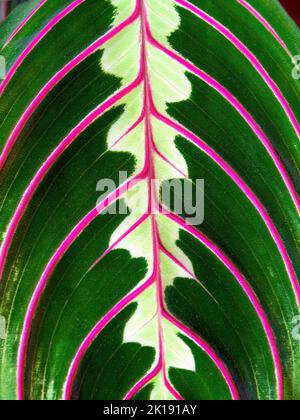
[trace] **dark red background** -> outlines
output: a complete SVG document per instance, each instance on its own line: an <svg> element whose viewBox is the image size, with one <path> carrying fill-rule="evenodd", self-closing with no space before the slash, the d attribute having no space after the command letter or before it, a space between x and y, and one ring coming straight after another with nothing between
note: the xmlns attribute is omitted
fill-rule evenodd
<svg viewBox="0 0 300 420"><path fill-rule="evenodd" d="M300 27L300 0L280 0L282 4Z"/></svg>
<svg viewBox="0 0 300 420"><path fill-rule="evenodd" d="M279 0L286 9L289 14L291 15L298 25L300 28L300 0ZM2 7L8 2L6 1L2 1L0 0L0 3L2 3ZM23 1L27 1L25 0L20 0Z"/></svg>

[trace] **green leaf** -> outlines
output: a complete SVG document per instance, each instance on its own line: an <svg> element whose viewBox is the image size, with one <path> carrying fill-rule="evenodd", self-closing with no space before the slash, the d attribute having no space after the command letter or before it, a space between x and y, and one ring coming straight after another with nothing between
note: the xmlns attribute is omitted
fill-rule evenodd
<svg viewBox="0 0 300 420"><path fill-rule="evenodd" d="M0 399L54 400L65 399L99 400L144 399L231 400L299 400L300 351L298 328L300 297L300 225L299 221L300 113L299 30L275 0L204 0L53 0L31 3L15 10L0 29L1 67L7 72L0 88Z"/></svg>

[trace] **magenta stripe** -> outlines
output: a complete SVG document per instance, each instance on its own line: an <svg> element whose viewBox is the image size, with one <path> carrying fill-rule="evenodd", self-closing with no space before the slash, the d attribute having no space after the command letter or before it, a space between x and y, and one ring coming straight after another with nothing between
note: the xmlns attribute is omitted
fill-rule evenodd
<svg viewBox="0 0 300 420"><path fill-rule="evenodd" d="M46 284L47 280L52 273L57 263L69 247L71 242L74 240L72 233L63 243L47 266L35 292L28 310L19 351L18 389L19 397L23 398L23 385L25 362L28 338L30 333L32 318L37 306L38 302ZM123 299L113 310L108 313L92 331L82 344L73 361L67 378L65 393L66 399L70 398L72 390L72 385L79 365L87 349L95 338L104 327L116 314L132 300L133 296L131 294L129 301ZM181 396L172 388L164 371L164 379L165 385L175 398L181 399ZM158 259L154 257L154 274L153 278L149 280L152 284L156 279L157 270L159 269L158 264ZM162 361L162 367L164 370L163 351L160 343L160 357ZM159 286L159 304L162 305L163 298L161 289ZM149 154L150 150L146 154L148 165L151 165L152 160ZM150 167L145 166L144 170L146 174L150 174ZM145 76L145 66L142 66L142 72L141 77ZM150 133L149 126L145 137L149 136ZM147 109L148 116L149 118L151 110ZM146 101L149 107L149 97ZM151 147L149 141L147 149ZM143 379L137 386L141 386ZM145 88L146 97L147 95L147 88ZM148 374L146 380L150 378ZM144 289L143 289L138 292L141 293ZM139 6L143 3L139 2ZM146 81L145 85L147 85L147 80ZM95 213L93 217L96 217Z"/></svg>
<svg viewBox="0 0 300 420"><path fill-rule="evenodd" d="M76 126L51 154L38 171L26 190L23 196L11 221L0 251L0 279L1 279L8 251L19 223L34 193L47 173L66 149L89 125L123 98L140 84L141 80L141 75L139 75L137 79L131 84L121 90L95 109Z"/></svg>
<svg viewBox="0 0 300 420"><path fill-rule="evenodd" d="M194 334L191 330L182 324L170 315L163 309L163 317L176 326L176 327L193 341L209 356L223 376L229 388L233 399L236 400L240 400L239 394L230 373L227 368L222 361L216 354L212 348L202 339ZM136 384L128 393L123 400L131 400L140 390L160 373L162 369L163 365L161 354L159 361L156 367ZM183 399L179 393L170 385L168 378L164 374L164 383L169 392L174 396L176 400L181 400Z"/></svg>
<svg viewBox="0 0 300 420"><path fill-rule="evenodd" d="M145 385L160 372L163 371L163 375L164 385L176 399L182 399L181 397L168 381L165 369L165 362L163 336L161 322L161 308L163 300L161 286L159 260L158 234L156 222L153 215L153 210L156 206L155 196L152 195L152 187L151 182L155 175L155 171L152 150L154 146L151 119L151 105L150 103L151 89L147 63L146 36L147 12L143 0L139 0L139 4L141 17L141 67L144 74L144 104L143 108L145 113L145 135L146 161L149 162L149 169L147 175L149 185L148 190L148 212L151 218L153 245L153 272L156 283L158 306L157 310L159 341L159 362L155 369L150 372L133 387L125 397L125 399L130 399Z"/></svg>
<svg viewBox="0 0 300 420"><path fill-rule="evenodd" d="M189 277L198 283L200 287L204 289L207 294L214 300L214 302L218 304L218 303L214 297L205 286L205 284L198 279L191 271L170 252L166 249L162 243L160 243L160 248L162 253L171 261L176 265L186 272ZM165 209L161 207L160 210L161 214L166 214L164 213Z"/></svg>
<svg viewBox="0 0 300 420"><path fill-rule="evenodd" d="M58 263L75 240L96 217L116 199L116 192L113 192L101 205L94 209L76 226L59 247L49 262L42 275L33 294L26 315L18 355L17 386L19 399L24 399L24 380L26 356L32 321L40 299L48 281ZM294 273L293 268L280 237L262 205L250 189L233 170L230 166L202 141L183 127L158 113L151 101L151 87L146 87L145 92L149 109L147 110L149 122L151 112L155 117L173 128L199 147L213 159L233 180L243 191L254 205L263 218L269 229L272 236L282 255L289 274ZM90 113L63 141L47 160L35 176L33 184L27 188L32 190L22 199L23 207L17 216L19 206L15 215L16 226L6 237L4 243L9 236L7 252L14 233L32 195L45 175L56 160L70 143L90 124L103 113L139 85L143 79L148 86L145 63L141 67L141 71L137 79ZM116 304L97 324L84 340L80 346L71 364L66 380L64 394L64 399L70 399L74 382L78 369L87 350L98 335L113 318L156 281L157 273L159 269L159 260L154 256L154 273L147 281ZM140 8L144 9L143 2L139 0L133 15L96 42L72 61L52 78L37 96L23 115L14 130L3 152L3 164L15 141L32 113L47 94L60 79L66 74L89 54L135 20L139 14ZM274 336L272 330L256 296L246 281L237 270L233 273L234 266L220 250L205 237L193 228L185 225L183 220L174 215L167 216L199 239L219 258L234 275L240 283L257 311L261 318L269 340L275 364L279 390L280 400L283 396L283 388L281 364ZM233 399L239 400L238 391L228 369L210 346L188 328L182 324L165 311L163 307L163 298L161 286L158 281L158 298L162 316L182 331L203 349L210 357L219 369L227 383L231 392ZM160 343L160 353L158 365L131 389L124 399L130 399L162 370L164 371L164 382L166 387L177 400L182 399L169 382L164 367L164 354ZM151 157L151 138L146 151L146 163L141 174L119 187L119 195L124 193L141 179L141 175L151 177L152 155ZM145 215L137 222L94 263L91 268L149 216ZM248 124L264 138L264 134L250 115L246 114ZM210 81L215 83L223 92L230 93L207 75L203 73ZM142 33L145 32L146 19L142 11ZM157 48L165 49L153 40L149 34L149 39ZM5 259L0 261L0 272L3 270ZM145 43L142 39L142 52L145 56ZM149 126L146 135L151 137L151 130ZM174 53L176 62L182 58ZM188 3L183 0L175 0L179 3ZM183 59L185 67L190 64ZM154 240L159 234L154 231ZM244 112L248 112L236 101ZM236 109L236 102L230 101ZM166 50L168 55L173 52ZM2 155L0 161L0 169L2 161Z"/></svg>
<svg viewBox="0 0 300 420"><path fill-rule="evenodd" d="M157 274L157 292L158 314L159 344L159 352L162 363L162 367L164 383L167 388L177 400L182 399L178 392L173 388L169 382L167 375L165 363L165 356L164 341L162 323L162 319L164 312L164 299L163 286L161 277L160 260L160 248L159 250L160 238L159 231L156 219L152 215L152 228L154 255L154 261L155 271ZM148 152L150 164L149 181L155 177L155 169L153 159L153 154L154 142L151 122L151 118L153 105L152 93L151 88L147 65L147 55L146 46L149 29L149 25L147 21L147 12L143 0L140 1L143 12L141 16L142 22L142 48L143 66L145 73L145 106L147 111L146 128L146 147ZM151 202L150 211L157 210L159 206L157 202L156 193L152 198L152 189L149 194Z"/></svg>
<svg viewBox="0 0 300 420"><path fill-rule="evenodd" d="M154 142L153 147L153 149L155 153L156 153L159 158L171 167L183 177L186 178L188 178L188 175L183 172L162 153L159 151Z"/></svg>
<svg viewBox="0 0 300 420"><path fill-rule="evenodd" d="M131 303L148 288L155 282L155 276L152 275L146 282L131 293L125 297L112 308L98 323L84 340L78 350L72 362L66 379L64 395L64 400L70 400L72 394L72 390L77 371L82 360L86 352L90 346L97 337L109 322L119 313L127 306Z"/></svg>
<svg viewBox="0 0 300 420"><path fill-rule="evenodd" d="M236 172L211 148L203 141L192 133L176 122L160 114L153 108L153 115L158 119L174 129L183 136L196 145L214 161L225 172L247 197L256 209L264 221L280 253L291 282L296 298L297 303L300 307L300 288L295 271L283 242L278 232L266 210L254 193Z"/></svg>
<svg viewBox="0 0 300 420"><path fill-rule="evenodd" d="M177 320L175 318L165 311L164 311L163 315L165 319L166 319L175 326L193 341L208 355L218 368L225 380L230 390L233 400L240 400L239 394L235 384L231 375L228 369L221 359L218 356L212 348L201 338L197 335L190 329Z"/></svg>
<svg viewBox="0 0 300 420"><path fill-rule="evenodd" d="M249 49L227 28L215 19L203 11L192 4L185 0L175 0L178 4L190 11L201 19L207 23L219 32L226 38L245 56L260 75L271 90L281 105L289 119L295 131L300 139L300 127L298 122L288 102L276 84L272 79L261 63Z"/></svg>
<svg viewBox="0 0 300 420"><path fill-rule="evenodd" d="M283 381L281 361L280 358L275 337L268 320L258 299L253 290L237 269L221 250L206 237L193 227L189 225L181 218L173 214L169 214L168 217L204 244L212 252L216 255L219 260L223 262L223 263L234 276L236 278L248 297L259 316L266 332L270 345L276 368L276 374L279 387L279 396L281 400L283 397Z"/></svg>
<svg viewBox="0 0 300 420"><path fill-rule="evenodd" d="M287 171L277 154L273 146L260 127L250 114L243 106L229 91L210 76L174 52L160 44L148 32L149 38L149 42L154 46L174 60L184 66L189 71L196 75L218 92L235 108L249 126L254 133L259 139L272 159L286 186L299 213L300 211L300 199Z"/></svg>
<svg viewBox="0 0 300 420"><path fill-rule="evenodd" d="M59 262L73 243L87 227L89 225L99 216L99 214L115 201L116 192L114 191L99 205L88 213L71 232L62 243L49 262L40 279L33 294L26 314L22 332L18 354L17 377L17 383L18 399L20 400L24 399L24 379L27 348L31 329L32 321L35 315L38 304L43 293L49 278L50 278ZM117 194L119 196L127 192L129 186L137 185L141 181L140 175L128 181L117 189Z"/></svg>
<svg viewBox="0 0 300 420"><path fill-rule="evenodd" d="M160 360L157 366L149 373L144 377L136 384L134 386L127 394L124 398L124 400L130 400L146 385L159 374L162 369L162 364L161 360Z"/></svg>
<svg viewBox="0 0 300 420"><path fill-rule="evenodd" d="M269 343L276 371L276 376L278 387L278 395L281 401L284 397L284 388L282 366L279 352L275 336L266 314L259 300L251 286L231 261L217 246L198 230L186 223L183 219L176 215L171 213L166 216L192 235L208 248L227 268L238 282L250 301L260 320Z"/></svg>
<svg viewBox="0 0 300 420"><path fill-rule="evenodd" d="M111 150L116 146L127 136L137 127L141 124L140 123L144 120L144 112L142 112L140 116L125 132L111 145L110 150Z"/></svg>
<svg viewBox="0 0 300 420"><path fill-rule="evenodd" d="M193 273L183 264L169 251L168 251L162 243L160 243L160 248L163 254L164 254L176 265L186 272L188 276L202 285L202 284L199 279L197 279ZM161 214L164 214L165 216L165 213L163 209L161 209Z"/></svg>
<svg viewBox="0 0 300 420"><path fill-rule="evenodd" d="M243 0L235 0L243 6L261 23L274 37L281 45L288 54L289 56L293 56L292 55L289 50L284 41L283 41L275 30L263 16L250 4L247 1Z"/></svg>
<svg viewBox="0 0 300 420"><path fill-rule="evenodd" d="M164 384L167 389L172 396L177 400L183 400L183 398L176 390L171 384L168 379L165 371L164 370L163 381L164 379Z"/></svg>
<svg viewBox="0 0 300 420"><path fill-rule="evenodd" d="M56 266L64 254L77 237L98 214L102 209L98 206L93 210L75 227L71 233L65 240L53 256L46 268L37 286L33 295L26 314L18 355L17 386L19 400L24 398L24 374L28 341L30 333L32 320L39 301L48 280ZM111 98L97 108L80 123L59 146L59 150L55 151L58 157L67 145L72 141L72 137L76 137L83 130L96 118L107 109L112 106L135 88L141 83L143 76L142 71L133 83L123 89ZM102 44L104 38L107 40L126 26L124 22L100 40ZM141 178L148 169L147 164L139 176L130 181L131 188L136 183L140 182ZM108 198L104 200L103 209L109 205L110 199ZM129 182L120 188L123 192L127 191ZM132 16L128 19L126 24L134 20L137 16ZM115 199L116 195L114 191L111 196ZM99 49L99 41L97 46Z"/></svg>
<svg viewBox="0 0 300 420"><path fill-rule="evenodd" d="M78 6L86 0L76 0L62 11L45 26L40 32L30 43L26 48L20 55L7 74L0 86L0 97L3 93L3 92L22 63L32 51L36 46L53 28L56 25L66 16L70 13Z"/></svg>
<svg viewBox="0 0 300 420"><path fill-rule="evenodd" d="M122 310L131 302L142 293L156 281L156 275L157 267L156 267L152 276L145 284L122 300L110 311L104 316L83 342L73 360L67 377L65 389L64 399L68 400L71 398L74 381L80 364L86 352L92 343L107 324ZM230 389L232 396L235 400L239 399L238 392L229 372L223 363L209 346L209 345L193 333L186 327L181 324L169 315L167 312L163 311L163 316L172 323L194 341L209 355L223 375ZM162 356L162 352L160 352L160 359L158 365L149 373L138 382L127 394L124 399L129 400L158 374L162 369L163 365ZM181 400L182 398L178 392L171 386L164 374L164 381L165 385L169 391L177 400Z"/></svg>
<svg viewBox="0 0 300 420"><path fill-rule="evenodd" d="M201 239L195 235L195 231L191 232L188 225L181 219L178 216L170 214L169 218L181 226L204 244L212 252L220 259L239 283L249 299L260 320L269 343L274 363L278 373L277 377L279 385L279 400L283 399L283 378L281 362L276 340L268 319L257 297L249 284L239 272L237 268L231 263L227 264L224 262L229 261L219 249L213 243L213 249L210 245L212 244L204 235L201 235ZM195 280L200 283L198 279L196 279L194 275L187 270L185 266L181 264L178 260L163 247L162 246L162 251L178 265L182 268ZM206 241L202 241L204 237ZM219 258L221 254L222 258Z"/></svg>
<svg viewBox="0 0 300 420"><path fill-rule="evenodd" d="M3 48L5 48L8 44L19 32L37 11L45 4L47 0L42 0L29 14L17 27L8 38L6 42L5 43Z"/></svg>
<svg viewBox="0 0 300 420"><path fill-rule="evenodd" d="M91 266L89 269L89 271L91 270L101 261L112 251L125 239L132 233L141 225L142 225L145 220L149 218L149 214L145 214L141 217L128 229L100 256ZM117 196L116 199L118 198Z"/></svg>
<svg viewBox="0 0 300 420"><path fill-rule="evenodd" d="M14 128L6 143L0 157L0 170L1 170L14 144L28 120L43 100L56 85L71 71L85 59L101 47L137 19L138 15L137 10L136 10L130 17L98 39L86 49L73 59L64 67L59 71L52 78L42 89L37 95L28 107Z"/></svg>
<svg viewBox="0 0 300 420"><path fill-rule="evenodd" d="M224 364L221 360L204 340L197 336L181 323L177 321L166 312L164 308L163 301L162 290L160 290L160 294L159 299L162 312L162 316L177 327L186 335L192 339L196 344L200 346L203 351L210 357L220 371L226 382L230 390L233 399L238 400L240 399L236 386L228 370ZM160 357L159 362L155 369L150 372L135 385L129 392L124 399L129 400L131 399L149 382L159 373L163 370L164 374L164 384L168 390L174 397L177 400L181 400L183 399L180 394L176 391L170 383L166 375L163 358L164 351L160 351ZM159 267L153 271L160 271Z"/></svg>

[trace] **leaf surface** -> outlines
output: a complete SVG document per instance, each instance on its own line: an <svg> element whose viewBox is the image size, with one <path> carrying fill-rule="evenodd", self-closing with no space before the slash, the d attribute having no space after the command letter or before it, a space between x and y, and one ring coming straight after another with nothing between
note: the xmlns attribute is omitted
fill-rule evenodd
<svg viewBox="0 0 300 420"><path fill-rule="evenodd" d="M275 0L227 0L224 8L224 0L50 0L32 4L27 19L16 10L0 30L2 50L8 72L0 87L0 191L1 257L0 315L6 320L7 337L0 341L0 399L124 399L257 400L300 399L300 347L293 331L293 321L299 313L300 295L299 277L300 267L299 179L300 157L300 88L293 59L300 47L299 31ZM171 179L181 192L189 179L190 189L203 200L196 209L204 208L204 218L195 218L185 207L180 213L162 194L163 185ZM115 187L103 197L103 179Z"/></svg>

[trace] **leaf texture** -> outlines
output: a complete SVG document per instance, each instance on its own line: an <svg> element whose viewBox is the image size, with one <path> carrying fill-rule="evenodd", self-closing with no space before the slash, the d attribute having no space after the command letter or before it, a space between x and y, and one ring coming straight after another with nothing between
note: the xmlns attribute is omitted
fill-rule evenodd
<svg viewBox="0 0 300 420"><path fill-rule="evenodd" d="M0 399L99 399L276 400L300 398L300 345L293 332L293 320L299 315L300 231L299 217L300 119L300 88L293 59L300 47L299 30L275 0L50 0L25 6L27 15L17 10L0 30L0 39L8 73L0 86L0 193L1 253L0 314L6 322L6 338L0 340ZM187 212L180 214L160 196L161 185L169 180L182 182L188 178L195 189L200 178L204 180L204 222L193 225ZM98 182L109 178L117 188L99 201ZM128 212L111 211L117 204Z"/></svg>

